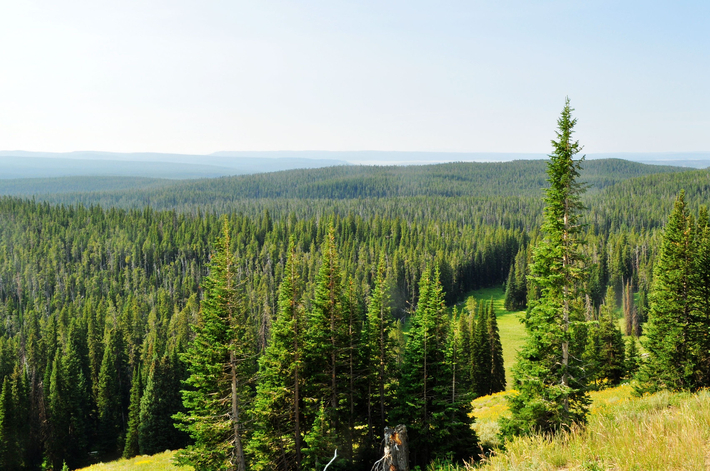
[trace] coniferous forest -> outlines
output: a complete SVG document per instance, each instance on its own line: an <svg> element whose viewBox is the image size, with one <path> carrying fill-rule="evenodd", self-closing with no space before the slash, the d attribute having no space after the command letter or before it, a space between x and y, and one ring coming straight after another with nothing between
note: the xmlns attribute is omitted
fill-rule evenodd
<svg viewBox="0 0 710 471"><path fill-rule="evenodd" d="M638 394L663 389L693 391L710 386L710 228L707 210L710 172L614 161L584 161L572 133L576 122L568 102L560 117L549 161L402 167L340 167L158 185L147 188L41 195L42 199L0 197L0 470L72 469L100 461L178 449L177 461L200 470L321 470L338 453L329 470L369 470L382 455L383 427L403 424L408 427L411 465L423 468L435 459L462 462L482 453L470 413L472 399L511 388L510 416L501 430L507 437L560 430L586 421L590 391L632 379ZM523 310L528 339L517 360L511 385L506 383L496 312L492 302L460 303L472 289L504 285L506 310Z"/></svg>

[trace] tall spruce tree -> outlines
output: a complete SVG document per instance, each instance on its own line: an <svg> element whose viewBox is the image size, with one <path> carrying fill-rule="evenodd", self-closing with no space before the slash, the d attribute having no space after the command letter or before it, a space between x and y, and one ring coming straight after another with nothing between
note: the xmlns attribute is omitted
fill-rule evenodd
<svg viewBox="0 0 710 471"><path fill-rule="evenodd" d="M614 309L616 305L616 299L613 287L608 286L604 304L600 307L599 324L599 352L598 359L599 363L598 368L598 379L605 382L605 385L618 385L624 377L626 372L625 363L625 344L614 313Z"/></svg>
<svg viewBox="0 0 710 471"><path fill-rule="evenodd" d="M19 464L18 459L21 455L17 445L13 420L14 409L12 398L10 378L5 376L2 383L2 387L0 391L0 469L8 470L17 469Z"/></svg>
<svg viewBox="0 0 710 471"><path fill-rule="evenodd" d="M489 331L489 324L488 319L490 310L488 302L481 302L478 307L478 315L476 320L474 337L473 342L473 379L475 396L480 397L490 394L491 390L491 373L492 369L491 346Z"/></svg>
<svg viewBox="0 0 710 471"><path fill-rule="evenodd" d="M583 159L574 159L582 147L571 137L577 120L573 117L568 98L558 121L557 140L552 141L553 149L547 169L550 186L546 191L542 239L535 249L529 278L539 291L539 298L530 300L524 321L528 334L528 339L520 354L514 371L517 393L507 399L513 416L503 423L503 432L507 435L555 431L564 426L585 422L589 403L584 367L581 357L570 353L583 350L583 345L577 345L580 330L584 330L584 305L580 291L585 269L580 211L584 208L579 195L585 188L577 181Z"/></svg>
<svg viewBox="0 0 710 471"><path fill-rule="evenodd" d="M185 382L188 387L182 391L184 405L188 412L175 414L175 418L181 422L178 427L192 437L194 443L178 453L176 459L177 463L191 465L198 469L246 471L244 444L246 439L245 426L245 415L250 403L251 389L250 383L254 374L255 344L242 297L231 242L228 220L225 217L221 235L211 260L209 275L202 282L203 296L198 323L195 327L195 338L182 358L191 374Z"/></svg>
<svg viewBox="0 0 710 471"><path fill-rule="evenodd" d="M117 454L121 445L120 440L123 427L123 410L121 384L120 380L122 367L121 334L115 327L111 327L106 335L107 342L103 352L103 356L99 373L97 393L98 425L97 436L99 451L103 456L112 457Z"/></svg>
<svg viewBox="0 0 710 471"><path fill-rule="evenodd" d="M706 226L699 232L685 201L685 194L682 190L676 200L664 232L660 251L654 270L654 276L649 301L649 321L645 327L646 339L644 346L648 354L639 371L639 391L654 391L660 389L691 390L710 385L708 381L710 362L707 339L710 334L710 318L707 312L703 312L702 293L709 288L701 281L708 268L699 266L697 262L705 256L699 248L698 234L705 234L708 217L700 215L700 225Z"/></svg>
<svg viewBox="0 0 710 471"><path fill-rule="evenodd" d="M344 308L346 303L343 291L343 282L334 230L331 226L322 245L322 262L315 280L315 291L312 306L308 313L308 332L305 344L304 358L306 362L306 370L307 379L305 391L310 398L323 401L327 408L327 415L333 429L339 439L343 439L344 416L346 412L346 400L345 390L347 368L346 355L348 342ZM309 415L314 416L317 410L309 410Z"/></svg>
<svg viewBox="0 0 710 471"><path fill-rule="evenodd" d="M303 413L303 395L304 371L303 354L306 330L301 293L298 256L294 238L290 242L283 280L280 286L277 316L272 325L270 342L259 362L259 378L253 413L255 421L255 429L248 447L250 453L253 457L252 470L263 470L296 471L300 469L303 458L303 433L305 429Z"/></svg>
<svg viewBox="0 0 710 471"><path fill-rule="evenodd" d="M384 431L387 415L390 406L389 399L391 395L388 389L391 385L393 377L393 369L395 362L393 344L390 335L393 321L391 317L389 295L384 258L382 258L378 266L374 289L371 295L367 313L367 342L369 354L368 363L368 380L371 386L370 388L369 401L375 405L375 414L377 426L375 436L380 437Z"/></svg>
<svg viewBox="0 0 710 471"><path fill-rule="evenodd" d="M140 408L140 404L142 388L141 371L140 365L136 364L134 368L131 386L126 438L123 453L123 458L132 458L140 453L139 442Z"/></svg>

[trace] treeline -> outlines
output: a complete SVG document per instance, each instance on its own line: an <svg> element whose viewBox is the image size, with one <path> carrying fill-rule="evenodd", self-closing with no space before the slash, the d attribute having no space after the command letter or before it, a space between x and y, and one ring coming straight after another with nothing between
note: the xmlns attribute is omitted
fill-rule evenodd
<svg viewBox="0 0 710 471"><path fill-rule="evenodd" d="M417 166L342 166L313 169L292 170L273 173L186 181L159 188L88 192L78 189L72 194L42 195L44 200L56 203L100 204L105 207L140 208L151 205L154 209L204 210L210 208L222 212L239 211L244 200L349 200L385 198L444 197L508 198L512 196L539 199L540 189L546 187L545 160L522 160L510 162L457 163ZM685 168L649 165L615 159L586 161L582 177L595 192L630 178L687 171Z"/></svg>

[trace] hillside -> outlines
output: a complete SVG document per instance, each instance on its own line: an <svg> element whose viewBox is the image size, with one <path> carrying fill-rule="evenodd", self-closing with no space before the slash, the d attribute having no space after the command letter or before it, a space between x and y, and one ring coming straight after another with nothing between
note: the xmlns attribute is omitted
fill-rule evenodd
<svg viewBox="0 0 710 471"><path fill-rule="evenodd" d="M432 165L379 167L375 166L343 166L314 169L302 169L252 175L183 181L166 188L153 187L125 189L109 188L98 191L86 191L42 196L43 200L56 203L100 204L105 207L142 207L148 205L158 209L167 209L195 207L210 208L236 208L244 200L324 199L337 200L426 196L449 197L522 197L539 199L540 189L546 186L546 163L542 160L520 160L511 162L475 162ZM686 172L686 168L642 164L618 159L585 161L582 179L589 185L590 195L624 180L660 173ZM12 195L35 195L36 187L29 184L27 190L21 191L21 182L16 182Z"/></svg>

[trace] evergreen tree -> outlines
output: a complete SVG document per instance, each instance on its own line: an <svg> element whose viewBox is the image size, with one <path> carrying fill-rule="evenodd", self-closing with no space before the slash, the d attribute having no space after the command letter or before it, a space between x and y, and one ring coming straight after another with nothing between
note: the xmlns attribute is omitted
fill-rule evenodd
<svg viewBox="0 0 710 471"><path fill-rule="evenodd" d="M179 391L179 380L177 376L177 358L166 353L162 358L153 361L140 404L138 443L141 454L154 454L165 450L178 448L183 444L182 433L175 429L172 417L180 411L179 397L175 394Z"/></svg>
<svg viewBox="0 0 710 471"><path fill-rule="evenodd" d="M307 394L312 398L325 402L329 409L328 416L332 422L331 426L340 438L343 425L342 417L345 413L344 402L346 401L345 390L338 386L345 383L347 367L345 354L347 347L347 329L345 321L343 283L333 226L331 226L324 240L322 250L322 262L315 280L315 291L311 309L308 313L308 333L305 345L305 359L307 363ZM311 411L312 415L317 411Z"/></svg>
<svg viewBox="0 0 710 471"><path fill-rule="evenodd" d="M506 381L502 346L497 321L497 316L494 309L493 303L491 300L488 316L488 326L489 342L491 349L491 371L490 390L489 394L505 391L506 385Z"/></svg>
<svg viewBox="0 0 710 471"><path fill-rule="evenodd" d="M589 401L581 354L577 356L569 353L583 349L584 345L577 345L578 330L584 329L584 308L580 292L585 266L582 248L583 244L579 212L583 209L579 194L585 189L577 180L583 159L573 160L582 147L571 139L576 120L572 118L572 110L567 99L558 123L557 140L552 141L554 150L548 163L548 174L550 186L546 191L543 231L544 236L535 249L529 279L539 288L540 298L529 302L524 322L528 333L528 339L518 358L514 373L518 394L510 396L508 400L513 417L503 422L503 432L508 435L525 433L554 431L564 426L585 422Z"/></svg>
<svg viewBox="0 0 710 471"><path fill-rule="evenodd" d="M489 332L489 325L488 318L490 311L489 304L485 302L481 302L479 306L473 343L473 379L475 396L480 397L490 394L491 390L491 373L493 368L491 355L492 349Z"/></svg>
<svg viewBox="0 0 710 471"><path fill-rule="evenodd" d="M18 466L22 469L30 468L32 460L28 453L31 451L30 444L31 435L30 422L31 418L30 399L30 390L28 378L25 369L21 367L19 361L15 367L11 380L12 384L13 425L12 426L15 434Z"/></svg>
<svg viewBox="0 0 710 471"><path fill-rule="evenodd" d="M18 459L20 456L20 451L17 446L17 442L13 425L13 417L14 411L11 390L10 378L6 376L4 377L0 394L0 469L7 470L17 469L19 464Z"/></svg>
<svg viewBox="0 0 710 471"><path fill-rule="evenodd" d="M332 421L328 416L328 412L330 408L326 409L325 405L321 403L312 426L305 435L304 439L305 445L303 452L303 468L317 470L322 469L332 458L337 448L338 437L332 427ZM331 465L331 469L335 469L342 468L345 463L343 459L338 459Z"/></svg>
<svg viewBox="0 0 710 471"><path fill-rule="evenodd" d="M609 285L604 303L600 309L599 330L598 328L599 345L597 377L608 385L618 385L625 375L625 346L622 334L619 328L614 315L614 308L617 304L613 287Z"/></svg>
<svg viewBox="0 0 710 471"><path fill-rule="evenodd" d="M127 459L136 456L140 453L139 442L140 408L141 391L142 389L141 370L137 364L134 368L131 386L126 439L122 457Z"/></svg>
<svg viewBox="0 0 710 471"><path fill-rule="evenodd" d="M655 266L650 301L649 321L645 329L647 338L644 345L649 355L639 371L640 391L653 391L663 388L675 390L693 390L707 385L703 379L709 376L706 371L708 353L702 349L707 345L707 338L710 333L710 319L701 313L698 302L700 289L698 277L701 273L697 264L698 257L695 222L689 213L685 200L685 194L681 190L664 231L660 252Z"/></svg>
<svg viewBox="0 0 710 471"><path fill-rule="evenodd" d="M411 321L399 383L398 406L393 412L396 422L407 424L410 441L410 452L413 465L427 465L433 458L448 456L458 460L472 456L476 441L469 416L470 402L465 396L460 400L452 399L451 387L453 380L452 370L446 356L449 338L447 317L438 269L433 275L428 267L422 275L416 312Z"/></svg>
<svg viewBox="0 0 710 471"><path fill-rule="evenodd" d="M104 456L111 457L122 449L120 441L123 425L123 410L121 384L120 379L122 367L120 344L120 334L115 327L111 327L106 335L107 341L104 352L98 379L98 395L97 399L98 417L98 425L97 438L100 453Z"/></svg>
<svg viewBox="0 0 710 471"><path fill-rule="evenodd" d="M302 396L304 375L303 368L303 353L305 338L305 325L300 290L299 266L294 239L289 244L288 257L279 293L279 306L276 318L272 325L270 342L259 362L259 378L253 413L255 420L255 430L248 447L253 457L252 468L256 470L264 470L275 469L281 471L300 469L302 460L304 420L302 406Z"/></svg>
<svg viewBox="0 0 710 471"><path fill-rule="evenodd" d="M68 445L64 459L69 466L76 468L86 463L91 432L91 412L92 408L91 393L88 377L89 369L87 350L85 338L85 330L72 323L68 333L64 356L62 360L62 366L64 377L65 397L69 428L67 436Z"/></svg>
<svg viewBox="0 0 710 471"><path fill-rule="evenodd" d="M633 337L629 337L626 342L625 357L625 368L627 377L631 378L635 375L638 370L640 361L639 356L638 349L636 344L637 340Z"/></svg>
<svg viewBox="0 0 710 471"><path fill-rule="evenodd" d="M253 362L255 357L253 335L247 321L247 313L241 296L231 244L228 221L225 217L223 229L210 265L210 275L203 280L204 297L201 304L200 317L195 329L195 338L182 358L187 365L190 375L186 382L187 388L182 391L184 405L188 412L176 414L180 429L190 434L195 443L178 453L176 462L207 470L220 469L246 471L246 460L243 447L246 439L244 421L250 400L250 382L253 376Z"/></svg>
<svg viewBox="0 0 710 471"><path fill-rule="evenodd" d="M392 369L395 363L393 345L391 339L392 320L390 312L389 293L387 282L385 262L381 259L378 267L374 290L371 295L367 313L368 349L369 353L368 364L369 368L368 375L368 380L372 386L368 400L375 405L377 424L375 436L380 437L384 430L390 405L388 400L390 395L389 389L393 375Z"/></svg>

